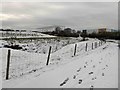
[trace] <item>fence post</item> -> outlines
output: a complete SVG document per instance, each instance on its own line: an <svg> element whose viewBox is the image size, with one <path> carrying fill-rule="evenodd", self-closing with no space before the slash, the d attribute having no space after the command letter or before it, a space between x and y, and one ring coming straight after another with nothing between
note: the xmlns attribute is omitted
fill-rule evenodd
<svg viewBox="0 0 120 90"><path fill-rule="evenodd" d="M90 90L93 90L93 86L92 87L91 85Z"/></svg>
<svg viewBox="0 0 120 90"><path fill-rule="evenodd" d="M75 44L74 55L75 57L76 52L77 44Z"/></svg>
<svg viewBox="0 0 120 90"><path fill-rule="evenodd" d="M97 42L95 42L95 48L97 48Z"/></svg>
<svg viewBox="0 0 120 90"><path fill-rule="evenodd" d="M93 90L93 88L90 88L90 90Z"/></svg>
<svg viewBox="0 0 120 90"><path fill-rule="evenodd" d="M100 40L99 42L99 47L100 45Z"/></svg>
<svg viewBox="0 0 120 90"><path fill-rule="evenodd" d="M50 45L48 56L46 65L48 65L50 56L51 51L51 47Z"/></svg>
<svg viewBox="0 0 120 90"><path fill-rule="evenodd" d="M105 42L106 44L106 39Z"/></svg>
<svg viewBox="0 0 120 90"><path fill-rule="evenodd" d="M6 75L6 80L10 79L9 78L9 72L10 60L10 53L11 55L10 50L8 50L7 60L7 64Z"/></svg>
<svg viewBox="0 0 120 90"><path fill-rule="evenodd" d="M102 42L101 40L101 44L102 46Z"/></svg>
<svg viewBox="0 0 120 90"><path fill-rule="evenodd" d="M87 48L88 44L86 42L86 46L85 51L87 51Z"/></svg>
<svg viewBox="0 0 120 90"><path fill-rule="evenodd" d="M95 41L94 46L96 49L96 43Z"/></svg>
<svg viewBox="0 0 120 90"><path fill-rule="evenodd" d="M93 42L92 44L92 50L93 48Z"/></svg>
<svg viewBox="0 0 120 90"><path fill-rule="evenodd" d="M96 43L96 49L97 47L97 41Z"/></svg>

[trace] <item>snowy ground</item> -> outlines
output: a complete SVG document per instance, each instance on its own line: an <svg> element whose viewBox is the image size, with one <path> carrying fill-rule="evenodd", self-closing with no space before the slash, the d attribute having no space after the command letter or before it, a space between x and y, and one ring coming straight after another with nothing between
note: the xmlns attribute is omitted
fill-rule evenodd
<svg viewBox="0 0 120 90"><path fill-rule="evenodd" d="M98 88L117 88L118 86L118 47L117 43L111 42L103 43L103 45L93 49L91 48L92 42L99 42L99 40L91 39L87 41L77 43L77 51L75 56L73 56L74 46L74 44L70 44L65 46L59 50L51 54L50 58L50 62L48 66L46 66L47 54L30 53L28 52L15 50L11 50L11 59L10 74L10 78L9 80L5 80L6 61L7 51L9 49L1 48L0 47L0 52L2 52L2 55L0 55L2 59L2 86L4 88L91 88L89 87ZM88 50L86 53L85 48L85 44L88 43Z"/></svg>
<svg viewBox="0 0 120 90"><path fill-rule="evenodd" d="M52 46L52 52L51 50L52 53L57 51L63 47L69 44L73 44L74 43L82 41L81 40L81 38L57 38L53 39L48 39L44 40L46 39L41 39L29 41L18 42L19 45L22 46L23 50L22 48L23 51L31 52L34 53L32 52L37 53L46 54L50 46Z"/></svg>
<svg viewBox="0 0 120 90"><path fill-rule="evenodd" d="M8 32L0 31L0 39L8 38L12 38L10 37L15 38L46 38L57 37L55 36L41 33L29 32ZM3 35L2 36L2 34L3 34Z"/></svg>
<svg viewBox="0 0 120 90"><path fill-rule="evenodd" d="M44 54L49 53L47 52L50 46L52 46L52 52L51 50L52 53L57 51L63 47L69 44L72 44L77 42L81 42L82 38L78 37L79 38L69 38L55 37L57 38L52 39L54 38L40 39L32 39L34 40L28 39L12 40L7 41L1 40L0 43L0 47L4 47L4 45L11 45L11 41L13 43L14 41L14 46L16 44L20 46L21 48L22 46L22 51L25 51L33 53L37 53Z"/></svg>

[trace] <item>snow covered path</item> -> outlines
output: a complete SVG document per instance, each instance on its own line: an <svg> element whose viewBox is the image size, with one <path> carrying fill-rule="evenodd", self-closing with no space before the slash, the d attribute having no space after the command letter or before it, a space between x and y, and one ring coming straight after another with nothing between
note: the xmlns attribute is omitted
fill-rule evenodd
<svg viewBox="0 0 120 90"><path fill-rule="evenodd" d="M107 42L105 45L101 46L94 50L90 51L89 51L82 56L77 55L72 58L73 61L66 64L64 64L50 71L48 71L37 77L31 80L29 80L25 82L21 82L21 84L13 87L16 88L88 88L92 87L97 88L118 88L118 49L117 44L111 43L112 42Z"/></svg>

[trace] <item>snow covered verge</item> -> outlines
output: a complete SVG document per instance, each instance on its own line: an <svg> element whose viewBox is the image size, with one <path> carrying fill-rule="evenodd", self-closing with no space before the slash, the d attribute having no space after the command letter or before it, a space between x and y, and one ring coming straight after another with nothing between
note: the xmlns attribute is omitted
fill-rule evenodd
<svg viewBox="0 0 120 90"><path fill-rule="evenodd" d="M28 52L21 51L15 50L11 50L11 61L10 74L10 78L9 80L5 80L6 60L7 53L8 49L2 48L0 48L0 52L2 52L1 58L2 62L2 78L3 76L2 83L2 87L5 88L91 88L89 87L98 88L117 88L118 86L118 47L117 43L109 42L105 43L102 45L92 50L91 45L94 42L99 42L99 40L90 39L92 40L77 43L77 49L76 54L77 55L73 56L74 48L74 44L70 44L51 54L50 59L49 65L47 66L46 67L47 54L30 53ZM87 42L88 44L88 49L89 50L85 51L85 46Z"/></svg>
<svg viewBox="0 0 120 90"><path fill-rule="evenodd" d="M12 45L17 45L23 49L20 50L29 52L33 53L37 53L44 54L49 53L47 52L50 46L52 46L52 52L51 50L52 53L57 51L63 47L69 44L72 44L77 42L81 42L82 38L81 37L75 38L56 37L57 38L53 38L39 39L32 39L34 40L28 39L14 40L10 40L4 41L6 40L0 40L0 48L2 48L7 45L7 46L11 46L11 42L14 44Z"/></svg>

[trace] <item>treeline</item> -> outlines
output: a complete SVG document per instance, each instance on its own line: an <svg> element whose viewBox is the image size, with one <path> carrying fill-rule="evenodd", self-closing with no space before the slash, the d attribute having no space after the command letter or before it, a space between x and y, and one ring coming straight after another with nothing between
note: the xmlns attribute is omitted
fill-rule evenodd
<svg viewBox="0 0 120 90"><path fill-rule="evenodd" d="M82 30L82 33L81 31L77 31L73 29L69 28L61 29L63 28L57 27L56 27L54 31L40 32L42 33L56 36L67 37L79 37L79 36L83 37L83 39L84 41L86 37L92 38L105 39L111 39L120 40L120 31L116 32L102 32L94 33L94 32L90 34L87 33L87 30ZM4 29L0 29L0 31L20 31L20 30ZM25 32L27 30L21 30L22 32Z"/></svg>
<svg viewBox="0 0 120 90"><path fill-rule="evenodd" d="M20 30L8 29L0 29L0 31L10 31L21 32L19 31L23 32L26 32L26 30Z"/></svg>
<svg viewBox="0 0 120 90"><path fill-rule="evenodd" d="M111 39L120 40L120 32L106 32L102 33L93 33L89 34L85 33L87 34L81 33L81 36L85 38L86 37L92 38L105 39Z"/></svg>
<svg viewBox="0 0 120 90"><path fill-rule="evenodd" d="M85 41L86 37L92 38L105 39L111 39L120 40L120 32L119 31L117 32L102 32L94 33L94 32L90 34L88 34L86 30L81 31L83 32L79 31L73 30L70 28L66 28L63 30L59 27L58 27L54 30L56 31L46 32L42 32L45 34L53 35L57 36L68 37L79 37L79 36L83 37L83 41L84 39Z"/></svg>
<svg viewBox="0 0 120 90"><path fill-rule="evenodd" d="M80 35L77 33L71 33L67 32L69 33L62 31L64 30L60 31L59 33L54 32L56 31L48 32L44 32L44 34L55 35L55 36L68 37L78 37Z"/></svg>
<svg viewBox="0 0 120 90"><path fill-rule="evenodd" d="M56 27L55 31L47 32L43 32L41 33L52 35L66 37L79 37L80 31L76 31L70 28L65 28L63 31L60 27Z"/></svg>

